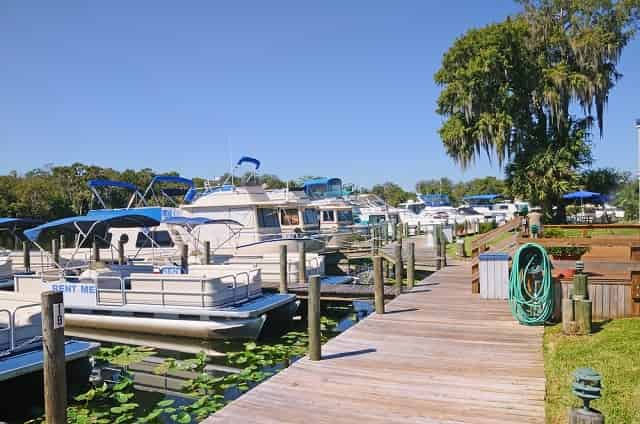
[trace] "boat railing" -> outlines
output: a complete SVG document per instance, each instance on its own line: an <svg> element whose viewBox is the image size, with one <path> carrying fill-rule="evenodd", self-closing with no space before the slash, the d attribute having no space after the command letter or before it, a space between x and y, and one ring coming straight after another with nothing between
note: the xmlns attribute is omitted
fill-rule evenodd
<svg viewBox="0 0 640 424"><path fill-rule="evenodd" d="M0 328L0 333L8 332L9 336L9 349L4 351L0 352L0 356L6 355L25 345L30 344L41 339L41 336L37 336L30 339L18 346L16 344L16 316L17 312L23 309L39 306L41 305L38 303L31 303L18 306L12 310L6 309L0 309L0 313L6 313L8 318L7 323L7 328Z"/></svg>
<svg viewBox="0 0 640 424"><path fill-rule="evenodd" d="M230 301L214 306L227 306L231 304L235 305L248 301L251 297L250 287L251 283L251 276L249 272L242 271L210 278L183 278L171 281L175 274L167 274L165 278L157 274L129 276L125 277L104 277L103 281L110 281L119 280L119 288L100 288L100 278L98 278L96 286L96 305L114 305L124 306L134 304L150 304L164 307L171 306L166 298L172 296L177 296L182 299L187 298L199 299L199 306L192 303L180 306L200 307L205 308L212 306L207 302L217 298L221 295L215 292L207 291L207 285L214 280L219 280L225 285L224 279L231 279L232 296ZM201 286L199 291L173 290L167 289L167 283L177 282L181 284L198 282ZM132 288L132 281L157 282L161 286L155 290L146 289L142 290ZM133 295L150 296L161 299L157 303L146 301L142 302L130 300ZM107 296L110 294L115 296L119 301L114 300L114 296Z"/></svg>

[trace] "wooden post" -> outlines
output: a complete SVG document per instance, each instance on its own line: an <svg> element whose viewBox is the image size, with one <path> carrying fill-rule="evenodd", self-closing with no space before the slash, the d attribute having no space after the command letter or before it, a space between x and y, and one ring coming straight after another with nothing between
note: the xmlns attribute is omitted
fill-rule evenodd
<svg viewBox="0 0 640 424"><path fill-rule="evenodd" d="M181 271L184 275L188 273L188 267L189 249L188 244L184 243L186 244L182 244L181 257Z"/></svg>
<svg viewBox="0 0 640 424"><path fill-rule="evenodd" d="M314 275L309 279L308 296L308 315L309 359L313 361L317 361L321 359L321 334L320 311L320 276Z"/></svg>
<svg viewBox="0 0 640 424"><path fill-rule="evenodd" d="M64 234L61 234L59 237L59 245L60 249L61 249L65 248L65 238Z"/></svg>
<svg viewBox="0 0 640 424"><path fill-rule="evenodd" d="M308 284L307 278L306 265L306 246L304 240L299 245L299 252L298 275L298 284Z"/></svg>
<svg viewBox="0 0 640 424"><path fill-rule="evenodd" d="M125 252L125 244L123 239L119 239L118 242L118 261L121 266L125 265L126 261Z"/></svg>
<svg viewBox="0 0 640 424"><path fill-rule="evenodd" d="M403 239L405 236L403 233L404 229L402 225L401 223L397 224L397 240L401 243Z"/></svg>
<svg viewBox="0 0 640 424"><path fill-rule="evenodd" d="M283 244L280 247L280 275L279 292L285 295L288 291L288 277L287 246Z"/></svg>
<svg viewBox="0 0 640 424"><path fill-rule="evenodd" d="M445 267L447 266L446 251L446 238L443 230L441 226L439 228L440 254L440 255L442 259L442 266Z"/></svg>
<svg viewBox="0 0 640 424"><path fill-rule="evenodd" d="M391 223L392 234L391 235L392 240L395 241L398 239L397 231L397 227L395 224Z"/></svg>
<svg viewBox="0 0 640 424"><path fill-rule="evenodd" d="M60 262L60 253L58 245L59 240L57 239L52 239L51 242L51 250L52 256L54 263L59 264Z"/></svg>
<svg viewBox="0 0 640 424"><path fill-rule="evenodd" d="M592 319L592 300L587 300L582 299L578 300L574 300L574 312L577 330L578 334L586 335L591 334L592 328L591 329Z"/></svg>
<svg viewBox="0 0 640 424"><path fill-rule="evenodd" d="M383 264L383 260L381 256L373 256L374 287L375 309L376 314L384 314L385 310L384 299L384 282L382 266Z"/></svg>
<svg viewBox="0 0 640 424"><path fill-rule="evenodd" d="M605 424L604 416L601 412L591 409L587 410L583 408L572 408L569 413L569 424Z"/></svg>
<svg viewBox="0 0 640 424"><path fill-rule="evenodd" d="M30 251L30 242L25 240L23 243L23 257L25 272L31 272Z"/></svg>
<svg viewBox="0 0 640 424"><path fill-rule="evenodd" d="M414 287L415 279L415 246L414 242L409 242L407 248L408 248L407 257L407 287L409 291Z"/></svg>
<svg viewBox="0 0 640 424"><path fill-rule="evenodd" d="M403 270L402 261L402 250L400 242L394 246L394 254L395 270L396 290L398 294L402 291Z"/></svg>
<svg viewBox="0 0 640 424"><path fill-rule="evenodd" d="M404 231L405 238L409 238L409 225L408 223L404 223L404 228L403 233Z"/></svg>
<svg viewBox="0 0 640 424"><path fill-rule="evenodd" d="M418 220L416 228L416 235L419 236L421 235L421 224Z"/></svg>
<svg viewBox="0 0 640 424"><path fill-rule="evenodd" d="M585 274L575 274L573 278L573 289L572 298L575 300L584 299L588 299L588 276Z"/></svg>
<svg viewBox="0 0 640 424"><path fill-rule="evenodd" d="M562 301L562 330L564 334L568 335L572 335L576 333L576 324L574 318L574 303L572 299L568 298L564 298Z"/></svg>
<svg viewBox="0 0 640 424"><path fill-rule="evenodd" d="M67 420L66 412L67 400L66 367L64 341L64 309L62 292L46 291L41 294L42 333L43 339L43 373L44 377L45 421L50 424L65 424Z"/></svg>
<svg viewBox="0 0 640 424"><path fill-rule="evenodd" d="M204 256L204 260L206 265L212 264L211 263L211 242L209 241L205 241L204 244L204 251L205 249Z"/></svg>
<svg viewBox="0 0 640 424"><path fill-rule="evenodd" d="M100 260L100 250L97 242L94 237L92 246L93 254L93 258L94 262L99 262Z"/></svg>

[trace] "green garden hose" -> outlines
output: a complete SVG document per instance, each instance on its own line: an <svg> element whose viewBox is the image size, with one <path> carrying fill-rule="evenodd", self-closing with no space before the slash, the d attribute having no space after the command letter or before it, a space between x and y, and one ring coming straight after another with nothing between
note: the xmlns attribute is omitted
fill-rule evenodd
<svg viewBox="0 0 640 424"><path fill-rule="evenodd" d="M554 303L551 264L546 251L542 246L534 243L527 243L519 248L514 256L509 285L509 301L513 315L521 324L530 325L542 325L552 316Z"/></svg>

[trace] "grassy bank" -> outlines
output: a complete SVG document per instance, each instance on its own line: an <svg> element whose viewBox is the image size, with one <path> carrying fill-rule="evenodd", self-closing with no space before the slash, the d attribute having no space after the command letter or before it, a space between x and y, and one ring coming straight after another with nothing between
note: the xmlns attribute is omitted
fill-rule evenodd
<svg viewBox="0 0 640 424"><path fill-rule="evenodd" d="M603 397L591 405L604 413L607 423L640 423L640 319L621 319L595 325L597 331L589 336L563 336L560 325L545 328L544 341L545 372L547 381L546 398L546 415L548 423L566 423L568 407L580 405L580 401L571 393L572 373L578 367L592 367L603 376Z"/></svg>

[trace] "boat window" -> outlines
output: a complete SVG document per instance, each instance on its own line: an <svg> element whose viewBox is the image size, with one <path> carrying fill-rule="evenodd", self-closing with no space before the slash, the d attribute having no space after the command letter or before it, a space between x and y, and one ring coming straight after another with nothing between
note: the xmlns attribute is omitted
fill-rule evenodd
<svg viewBox="0 0 640 424"><path fill-rule="evenodd" d="M380 223L386 220L384 215L370 215L369 218L368 223L374 225Z"/></svg>
<svg viewBox="0 0 640 424"><path fill-rule="evenodd" d="M426 206L424 204L416 203L418 204L414 204L408 205L408 209L414 213L417 214L421 212Z"/></svg>
<svg viewBox="0 0 640 424"><path fill-rule="evenodd" d="M289 226L294 225L300 225L299 213L297 208L292 208L288 209L280 209L281 221L281 225Z"/></svg>
<svg viewBox="0 0 640 424"><path fill-rule="evenodd" d="M168 247L173 247L174 245L173 240L172 240L168 231L149 231L146 235L142 232L139 232L137 237L136 244L136 248ZM153 244L151 240L151 239L153 239Z"/></svg>
<svg viewBox="0 0 640 424"><path fill-rule="evenodd" d="M322 211L322 221L325 222L334 222L335 220L334 211L332 210L326 210Z"/></svg>
<svg viewBox="0 0 640 424"><path fill-rule="evenodd" d="M258 223L259 227L264 228L279 227L278 214L276 209L268 208L257 208L258 219Z"/></svg>
<svg viewBox="0 0 640 424"><path fill-rule="evenodd" d="M319 212L317 209L311 208L305 208L303 212L303 220L305 225L317 225L319 222Z"/></svg>
<svg viewBox="0 0 640 424"><path fill-rule="evenodd" d="M352 211L353 210L350 209L346 210L339 210L338 213L338 221L341 222L352 222L353 220L353 216Z"/></svg>

